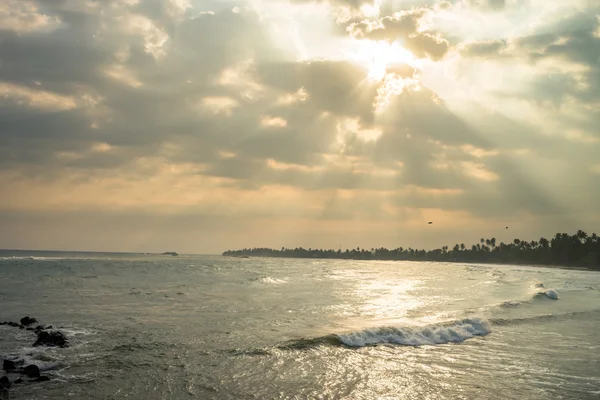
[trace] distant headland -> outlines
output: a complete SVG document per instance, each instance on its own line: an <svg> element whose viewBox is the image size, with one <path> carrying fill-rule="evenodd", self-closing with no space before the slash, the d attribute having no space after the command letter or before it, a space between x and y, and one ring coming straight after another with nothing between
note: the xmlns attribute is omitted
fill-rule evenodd
<svg viewBox="0 0 600 400"><path fill-rule="evenodd" d="M556 265L586 267L600 270L600 237L595 233L589 234L579 229L575 234L558 233L550 240L542 237L538 240L529 241L516 239L509 243L497 243L496 238L487 239L481 238L479 242L468 247L463 244L456 244L451 248L447 246L431 250L427 250L399 247L395 249L382 248L333 250L294 248L283 248L279 250L267 248L256 248L226 251L221 255L236 257L275 257L298 258L346 259L363 260L399 260L422 261L501 263Z"/></svg>

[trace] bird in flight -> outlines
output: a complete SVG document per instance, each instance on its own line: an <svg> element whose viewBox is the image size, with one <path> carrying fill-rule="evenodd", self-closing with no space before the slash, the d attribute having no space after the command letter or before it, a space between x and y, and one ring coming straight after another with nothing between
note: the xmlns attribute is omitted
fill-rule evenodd
<svg viewBox="0 0 600 400"><path fill-rule="evenodd" d="M433 224L433 222L429 221L431 222L428 222L429 225Z"/></svg>

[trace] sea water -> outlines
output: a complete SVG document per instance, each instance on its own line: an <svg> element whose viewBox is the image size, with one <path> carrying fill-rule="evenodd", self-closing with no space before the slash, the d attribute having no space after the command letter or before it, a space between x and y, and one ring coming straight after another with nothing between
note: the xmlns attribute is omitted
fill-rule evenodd
<svg viewBox="0 0 600 400"><path fill-rule="evenodd" d="M32 347L35 333L0 325L0 356L22 358L39 366L50 382L15 384L11 389L11 399L420 399L600 399L600 273L581 270L505 265L259 258L241 259L216 256L165 256L128 254L1 252L0 259L0 321L18 320L26 314L61 331L69 338L69 348Z"/></svg>

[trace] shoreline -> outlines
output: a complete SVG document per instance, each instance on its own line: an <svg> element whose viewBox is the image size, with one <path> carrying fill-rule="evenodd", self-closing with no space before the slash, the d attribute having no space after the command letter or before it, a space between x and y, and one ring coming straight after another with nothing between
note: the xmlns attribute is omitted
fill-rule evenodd
<svg viewBox="0 0 600 400"><path fill-rule="evenodd" d="M492 262L484 261L480 261L440 260L420 260L398 259L360 258L326 257L305 257L283 256L253 255L246 255L242 256L221 254L221 256L230 258L247 259L253 258L284 259L320 260L364 261L375 261L398 262L421 263L441 263L464 264L468 264L472 265L477 264L482 264L488 266L505 266L526 267L549 268L556 268L560 269L584 271L596 272L600 272L600 268L595 268L591 266L556 264L530 263L520 262L500 262L496 261Z"/></svg>

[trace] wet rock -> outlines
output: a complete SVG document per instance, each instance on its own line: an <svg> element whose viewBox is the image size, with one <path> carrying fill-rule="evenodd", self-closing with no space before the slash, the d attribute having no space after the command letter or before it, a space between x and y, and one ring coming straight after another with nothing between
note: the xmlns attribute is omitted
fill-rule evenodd
<svg viewBox="0 0 600 400"><path fill-rule="evenodd" d="M30 327L24 328L28 331L34 331L34 328Z"/></svg>
<svg viewBox="0 0 600 400"><path fill-rule="evenodd" d="M32 318L28 316L21 318L20 322L21 322L22 325L27 326L39 322L34 318Z"/></svg>
<svg viewBox="0 0 600 400"><path fill-rule="evenodd" d="M18 327L20 324L17 323L12 321L10 321L5 324L13 327Z"/></svg>
<svg viewBox="0 0 600 400"><path fill-rule="evenodd" d="M35 329L36 331L40 331L45 329L43 325L38 325Z"/></svg>
<svg viewBox="0 0 600 400"><path fill-rule="evenodd" d="M49 326L48 326L45 328L43 329L53 329L53 326L51 325Z"/></svg>
<svg viewBox="0 0 600 400"><path fill-rule="evenodd" d="M67 339L61 332L57 331L50 332L46 331L40 331L37 333L38 337L36 341L33 345L34 347L41 346L46 346L67 347Z"/></svg>
<svg viewBox="0 0 600 400"><path fill-rule="evenodd" d="M22 378L19 378L17 379L12 383L18 384L23 382Z"/></svg>
<svg viewBox="0 0 600 400"><path fill-rule="evenodd" d="M20 325L19 328L19 329L23 329L26 327L24 325Z"/></svg>
<svg viewBox="0 0 600 400"><path fill-rule="evenodd" d="M40 376L40 371L38 366L33 364L26 366L21 373L31 378L39 378Z"/></svg>
<svg viewBox="0 0 600 400"><path fill-rule="evenodd" d="M4 376L0 378L0 388L5 388L9 389L11 387L11 383L8 378L7 376Z"/></svg>
<svg viewBox="0 0 600 400"><path fill-rule="evenodd" d="M3 370L8 371L14 370L18 367L23 364L23 360L16 360L4 359L3 364Z"/></svg>
<svg viewBox="0 0 600 400"><path fill-rule="evenodd" d="M0 322L0 325L6 325L9 323L6 321L2 321L4 322Z"/></svg>
<svg viewBox="0 0 600 400"><path fill-rule="evenodd" d="M39 382L43 382L48 381L51 379L47 376L40 376L34 381Z"/></svg>

